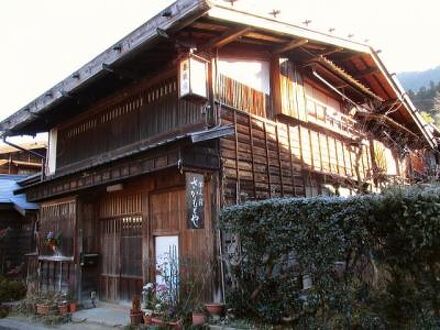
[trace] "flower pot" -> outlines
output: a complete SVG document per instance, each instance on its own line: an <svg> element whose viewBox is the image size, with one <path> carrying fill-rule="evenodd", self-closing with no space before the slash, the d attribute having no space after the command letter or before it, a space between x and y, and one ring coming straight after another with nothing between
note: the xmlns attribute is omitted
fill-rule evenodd
<svg viewBox="0 0 440 330"><path fill-rule="evenodd" d="M183 324L182 320L176 320L178 321L167 322L167 326L173 329L179 330L183 329Z"/></svg>
<svg viewBox="0 0 440 330"><path fill-rule="evenodd" d="M131 325L138 325L142 323L144 313L140 311L139 312L131 313L130 314Z"/></svg>
<svg viewBox="0 0 440 330"><path fill-rule="evenodd" d="M183 329L183 324L182 320L180 320L169 322L164 321L161 319L156 317L152 317L151 320L151 324L154 325L161 327L166 327L179 330L182 329Z"/></svg>
<svg viewBox="0 0 440 330"><path fill-rule="evenodd" d="M207 318L205 314L201 312L193 312L192 315L192 325L196 326L200 326L204 325L207 321Z"/></svg>
<svg viewBox="0 0 440 330"><path fill-rule="evenodd" d="M66 304L62 304L58 305L58 311L60 315L64 315L68 314L68 305Z"/></svg>
<svg viewBox="0 0 440 330"><path fill-rule="evenodd" d="M50 310L50 306L47 304L36 304L35 308L36 310L36 314L39 315L48 315Z"/></svg>
<svg viewBox="0 0 440 330"><path fill-rule="evenodd" d="M213 316L220 316L224 314L225 306L224 304L218 303L208 303L210 304L205 304L205 307L209 314Z"/></svg>
<svg viewBox="0 0 440 330"><path fill-rule="evenodd" d="M152 318L154 318L150 315L143 314L143 320L145 325L151 325L153 324L152 322Z"/></svg>
<svg viewBox="0 0 440 330"><path fill-rule="evenodd" d="M165 323L162 319L155 317L151 317L151 324L159 326L164 326L166 325L166 321Z"/></svg>
<svg viewBox="0 0 440 330"><path fill-rule="evenodd" d="M69 303L68 305L68 309L70 313L75 313L77 310L77 304L75 303Z"/></svg>

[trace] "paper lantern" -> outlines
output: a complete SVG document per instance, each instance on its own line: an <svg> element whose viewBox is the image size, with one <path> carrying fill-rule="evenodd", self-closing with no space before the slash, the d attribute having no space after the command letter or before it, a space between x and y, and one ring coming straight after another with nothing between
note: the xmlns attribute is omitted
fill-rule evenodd
<svg viewBox="0 0 440 330"><path fill-rule="evenodd" d="M193 100L199 100L203 101L208 99L208 79L207 60L192 54L190 54L180 60L179 65L179 98L183 98Z"/></svg>

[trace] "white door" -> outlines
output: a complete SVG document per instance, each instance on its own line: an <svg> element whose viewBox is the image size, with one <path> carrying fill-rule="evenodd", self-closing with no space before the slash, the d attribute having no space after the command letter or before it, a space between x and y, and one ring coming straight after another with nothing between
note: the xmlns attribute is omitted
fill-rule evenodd
<svg viewBox="0 0 440 330"><path fill-rule="evenodd" d="M178 236L157 236L155 239L155 255L156 277L156 286L160 292L162 288L172 295L177 300L178 284L179 261L178 240Z"/></svg>

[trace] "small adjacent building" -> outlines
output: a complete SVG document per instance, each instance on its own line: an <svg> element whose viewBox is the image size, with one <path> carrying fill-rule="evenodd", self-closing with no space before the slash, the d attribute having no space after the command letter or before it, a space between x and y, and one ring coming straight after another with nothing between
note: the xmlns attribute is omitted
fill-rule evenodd
<svg viewBox="0 0 440 330"><path fill-rule="evenodd" d="M406 184L437 175L437 141L394 76L389 73L375 50L370 46L319 32L240 9L224 1L178 0L144 24L0 124L3 136L49 132L49 142L44 174L32 179L15 191L40 206L39 219L38 263L42 287L72 291L80 299L87 299L91 291L96 291L100 300L115 302L127 301L135 294L139 294L144 283L157 281L156 269L166 253L176 256L181 266L186 259L204 265L211 278L207 301L222 297L222 283L220 253L228 243L216 227L221 208L228 205L274 197L328 195L348 195L378 190L393 182Z"/></svg>
<svg viewBox="0 0 440 330"><path fill-rule="evenodd" d="M17 146L21 149L2 143L0 146L0 174L32 175L41 172L44 160L46 154L47 144L43 142L34 142L32 143L21 143Z"/></svg>
<svg viewBox="0 0 440 330"><path fill-rule="evenodd" d="M26 255L35 251L36 246L35 241L36 225L37 213L39 208L37 203L27 202L25 194L14 195L13 191L20 188L20 182L26 178L26 176L20 175L8 175L0 174L0 274L14 276L24 276L26 273Z"/></svg>

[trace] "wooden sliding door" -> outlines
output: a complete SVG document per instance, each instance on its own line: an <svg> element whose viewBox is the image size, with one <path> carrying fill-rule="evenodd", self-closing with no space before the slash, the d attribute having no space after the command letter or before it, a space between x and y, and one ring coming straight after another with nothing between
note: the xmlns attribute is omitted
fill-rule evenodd
<svg viewBox="0 0 440 330"><path fill-rule="evenodd" d="M102 262L102 271L100 281L100 299L113 302L122 301L130 301L133 295L141 293L142 287L142 224L143 220L141 215L127 216L100 220L100 227Z"/></svg>

